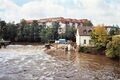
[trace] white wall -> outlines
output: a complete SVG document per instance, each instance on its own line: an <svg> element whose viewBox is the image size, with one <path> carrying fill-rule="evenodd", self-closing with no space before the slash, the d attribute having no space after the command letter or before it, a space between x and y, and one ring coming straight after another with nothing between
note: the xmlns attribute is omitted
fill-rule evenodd
<svg viewBox="0 0 120 80"><path fill-rule="evenodd" d="M73 23L71 22L69 23L70 27L73 27Z"/></svg>
<svg viewBox="0 0 120 80"><path fill-rule="evenodd" d="M76 38L76 43L79 47L79 45L82 46L90 46L90 42L91 38L90 36L79 36L78 30L77 29ZM86 44L84 44L84 40L86 40Z"/></svg>
<svg viewBox="0 0 120 80"><path fill-rule="evenodd" d="M77 30L78 24L78 23L75 23L75 27Z"/></svg>
<svg viewBox="0 0 120 80"><path fill-rule="evenodd" d="M52 22L47 22L46 25L48 27L52 26Z"/></svg>
<svg viewBox="0 0 120 80"><path fill-rule="evenodd" d="M77 28L76 39L76 43L79 47L80 43L80 38L79 33Z"/></svg>
<svg viewBox="0 0 120 80"><path fill-rule="evenodd" d="M58 34L65 33L66 29L66 24L60 22L59 24L60 24L61 31L57 31L60 33Z"/></svg>
<svg viewBox="0 0 120 80"><path fill-rule="evenodd" d="M89 46L90 44L91 37L89 36L80 36L80 45L83 46ZM84 44L84 40L86 40L86 44Z"/></svg>
<svg viewBox="0 0 120 80"><path fill-rule="evenodd" d="M59 23L61 28L65 28L66 26L66 24L59 22L61 23Z"/></svg>

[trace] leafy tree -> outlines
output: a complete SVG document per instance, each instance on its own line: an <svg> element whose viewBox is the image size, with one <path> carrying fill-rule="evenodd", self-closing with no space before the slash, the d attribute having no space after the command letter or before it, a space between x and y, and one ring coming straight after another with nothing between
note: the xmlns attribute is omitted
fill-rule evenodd
<svg viewBox="0 0 120 80"><path fill-rule="evenodd" d="M66 39L66 34L64 33L60 34L59 34L58 38L61 39Z"/></svg>
<svg viewBox="0 0 120 80"><path fill-rule="evenodd" d="M27 23L23 18L18 26L19 27L18 34L18 40L20 41L24 41L25 39L25 33L24 29L27 24Z"/></svg>
<svg viewBox="0 0 120 80"><path fill-rule="evenodd" d="M95 27L91 34L92 41L94 44L98 49L99 50L100 49L104 49L105 48L108 41L108 37L107 32L104 26L105 25L99 25Z"/></svg>
<svg viewBox="0 0 120 80"><path fill-rule="evenodd" d="M26 24L23 30L24 39L22 41L24 40L25 41L31 42L32 41L31 38L31 33L32 27L31 26L27 24L27 26Z"/></svg>
<svg viewBox="0 0 120 80"><path fill-rule="evenodd" d="M66 30L65 35L67 40L70 40L75 41L75 35L76 31L74 27L68 27Z"/></svg>
<svg viewBox="0 0 120 80"><path fill-rule="evenodd" d="M54 35L53 28L47 27L49 28L42 28L40 32L41 42L49 42L50 40L54 40Z"/></svg>
<svg viewBox="0 0 120 80"><path fill-rule="evenodd" d="M113 40L109 42L106 47L107 48L106 51L106 56L111 58L115 58L116 57L120 58L120 36L113 36L112 39Z"/></svg>
<svg viewBox="0 0 120 80"><path fill-rule="evenodd" d="M90 21L85 21L84 23L83 21L83 26L93 26L92 22Z"/></svg>
<svg viewBox="0 0 120 80"><path fill-rule="evenodd" d="M13 23L9 23L5 25L7 26L6 27L3 32L3 39L12 41L16 41L15 40L17 36L17 26Z"/></svg>
<svg viewBox="0 0 120 80"><path fill-rule="evenodd" d="M58 39L58 30L60 26L59 22L53 22L52 24L53 30L54 40L57 39Z"/></svg>
<svg viewBox="0 0 120 80"><path fill-rule="evenodd" d="M75 37L76 39L75 35L76 31L74 27L67 27L65 33L59 34L59 38L63 38L63 39L75 41Z"/></svg>
<svg viewBox="0 0 120 80"><path fill-rule="evenodd" d="M34 20L31 27L32 27L31 34L32 41L39 41L39 28L38 21L36 20Z"/></svg>
<svg viewBox="0 0 120 80"><path fill-rule="evenodd" d="M3 37L3 33L6 29L6 22L4 21L0 21L0 39L4 38Z"/></svg>
<svg viewBox="0 0 120 80"><path fill-rule="evenodd" d="M110 29L109 35L112 36L120 34L119 33L119 27L117 26L112 26L115 28Z"/></svg>

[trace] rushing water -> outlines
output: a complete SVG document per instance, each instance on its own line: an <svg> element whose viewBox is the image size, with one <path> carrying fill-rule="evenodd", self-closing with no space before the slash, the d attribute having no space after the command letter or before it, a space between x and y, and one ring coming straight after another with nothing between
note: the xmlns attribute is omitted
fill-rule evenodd
<svg viewBox="0 0 120 80"><path fill-rule="evenodd" d="M50 53L46 54L43 49L43 46L39 46L25 45L27 46L19 45L11 45L4 49L0 49L0 80L119 80L120 78L120 66L119 62L113 61L103 56L97 55L81 54L73 52L67 52L67 53L61 50L59 50L51 51Z"/></svg>

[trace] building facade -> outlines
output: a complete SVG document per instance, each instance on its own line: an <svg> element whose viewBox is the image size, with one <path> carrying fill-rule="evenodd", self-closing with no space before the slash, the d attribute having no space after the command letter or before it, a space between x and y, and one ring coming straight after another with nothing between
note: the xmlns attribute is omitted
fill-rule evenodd
<svg viewBox="0 0 120 80"><path fill-rule="evenodd" d="M77 28L76 37L76 42L77 46L88 46L93 45L91 43L91 39L90 34L93 28L92 26L82 26L84 27L79 27Z"/></svg>
<svg viewBox="0 0 120 80"><path fill-rule="evenodd" d="M49 18L41 19L37 20L39 25L43 25L47 28L48 27L52 27L53 25L52 26L53 22L58 22L59 23L59 27L58 32L59 34L64 33L65 33L66 29L66 27L75 27L77 30L77 27L83 24L85 22L90 20L86 19L77 19L65 18L61 17L58 17L54 18ZM26 19L27 23L32 24L33 20L27 20Z"/></svg>
<svg viewBox="0 0 120 80"><path fill-rule="evenodd" d="M76 42L77 46L93 46L91 39L91 35L90 37L91 31L96 27L90 26L81 26L77 28L76 37ZM110 26L106 26L103 28L105 28L109 36L109 32L112 30L110 29L116 29L116 27Z"/></svg>

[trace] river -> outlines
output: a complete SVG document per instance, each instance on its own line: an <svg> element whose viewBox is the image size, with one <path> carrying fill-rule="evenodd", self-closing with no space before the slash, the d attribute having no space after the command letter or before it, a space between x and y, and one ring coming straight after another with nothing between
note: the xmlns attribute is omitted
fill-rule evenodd
<svg viewBox="0 0 120 80"><path fill-rule="evenodd" d="M114 61L102 55L95 55L85 54L73 52L65 52L61 50L58 50L48 51L48 53L45 52L43 46L38 46L40 45L35 46L31 45L10 45L5 49L0 49L0 80L119 80L120 78L120 63L116 61Z"/></svg>

